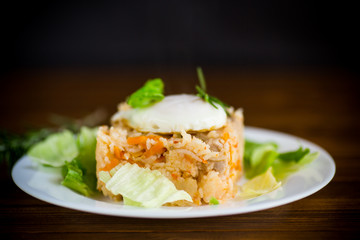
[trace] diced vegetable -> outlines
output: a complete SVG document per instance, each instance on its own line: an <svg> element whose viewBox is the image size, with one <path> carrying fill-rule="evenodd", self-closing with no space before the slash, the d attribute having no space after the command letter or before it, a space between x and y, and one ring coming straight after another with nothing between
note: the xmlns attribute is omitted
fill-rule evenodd
<svg viewBox="0 0 360 240"><path fill-rule="evenodd" d="M219 203L219 201L214 197L212 197L209 202L210 205L218 205Z"/></svg>
<svg viewBox="0 0 360 240"><path fill-rule="evenodd" d="M157 79L148 80L144 85L144 86L139 89L135 92L128 98L127 103L131 106L135 108L142 108L147 107L157 102L161 101L164 97L163 93L164 89L164 85L161 79L159 78L155 78Z"/></svg>
<svg viewBox="0 0 360 240"><path fill-rule="evenodd" d="M66 130L65 131L49 135L46 139L32 146L29 150L27 154L34 161L46 165L54 167L60 167L66 164L64 162L69 162L78 155L79 152L76 143L74 136L70 131Z"/></svg>
<svg viewBox="0 0 360 240"><path fill-rule="evenodd" d="M192 202L191 196L186 192L182 190L177 190L173 183L159 172L160 171L141 168L135 164L126 163L125 165L119 167L111 177L111 173L103 171L99 173L99 179L105 183L105 187L115 195L121 194L124 199L124 204L152 208L159 207L165 203L172 202L179 200L186 200Z"/></svg>

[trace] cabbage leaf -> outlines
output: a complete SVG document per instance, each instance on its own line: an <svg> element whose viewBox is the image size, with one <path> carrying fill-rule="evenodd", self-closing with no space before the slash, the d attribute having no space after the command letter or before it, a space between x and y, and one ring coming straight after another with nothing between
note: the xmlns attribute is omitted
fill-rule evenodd
<svg viewBox="0 0 360 240"><path fill-rule="evenodd" d="M277 144L270 142L261 143L250 141L246 139L245 142L244 160L244 164L245 174L246 178L251 179L264 173L271 167L273 171L273 174L276 179L281 180L285 178L291 174L299 170L300 168L318 158L319 154L318 152L311 153L310 149L300 146L297 150L279 153Z"/></svg>
<svg viewBox="0 0 360 240"><path fill-rule="evenodd" d="M141 168L136 164L126 163L126 165L118 166L116 171L109 171L115 174L112 175L108 172L102 170L99 174L99 179L104 182L107 189L115 195L121 194L124 199L124 204L128 205L145 207L146 208L154 208L159 207L166 203L181 200L186 200L192 202L191 196L186 192L182 190L177 190L174 184L157 170L152 170L145 168Z"/></svg>
<svg viewBox="0 0 360 240"><path fill-rule="evenodd" d="M65 165L65 162L69 162L79 154L79 153L74 136L71 131L65 130L64 131L52 134L42 141L32 146L29 150L27 154L32 160L41 164L54 167L60 167Z"/></svg>

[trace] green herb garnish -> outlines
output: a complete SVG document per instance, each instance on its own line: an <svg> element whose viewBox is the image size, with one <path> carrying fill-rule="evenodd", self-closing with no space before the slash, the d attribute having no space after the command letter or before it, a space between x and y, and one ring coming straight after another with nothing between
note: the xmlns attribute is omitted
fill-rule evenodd
<svg viewBox="0 0 360 240"><path fill-rule="evenodd" d="M102 109L97 109L97 110L82 118L78 119L69 118L69 117L52 114L49 119L52 124L56 126L55 128L48 128L27 130L24 134L17 134L10 132L6 130L0 129L0 164L4 164L7 168L9 173L16 162L18 160L25 154L27 153L32 146L38 143L46 138L50 135L61 130L67 129L77 134L82 126L87 126L92 127L97 126L104 122L107 116L106 112Z"/></svg>
<svg viewBox="0 0 360 240"><path fill-rule="evenodd" d="M219 202L215 197L211 197L210 201L209 202L210 205L218 205L219 203Z"/></svg>
<svg viewBox="0 0 360 240"><path fill-rule="evenodd" d="M0 130L0 163L3 163L8 167L9 173L16 161L22 157L29 149L33 145L39 142L44 139L55 131L48 129L42 129L40 130L33 130L29 131L24 134L15 134L5 130Z"/></svg>
<svg viewBox="0 0 360 240"><path fill-rule="evenodd" d="M163 81L159 78L155 78L157 79L152 79L147 81L144 85L143 87L142 87L132 94L130 96L127 101L128 104L134 108L142 108L147 107L157 102L161 101L164 97L163 90L164 90L164 86Z"/></svg>
<svg viewBox="0 0 360 240"><path fill-rule="evenodd" d="M218 109L218 106L217 108L216 104L220 105L228 116L230 115L227 109L230 106L217 98L209 95L209 94L206 93L206 84L203 72L201 68L199 67L197 67L197 73L200 85L201 86L196 85L196 89L198 93L197 96L201 97L202 99L211 104L214 108Z"/></svg>

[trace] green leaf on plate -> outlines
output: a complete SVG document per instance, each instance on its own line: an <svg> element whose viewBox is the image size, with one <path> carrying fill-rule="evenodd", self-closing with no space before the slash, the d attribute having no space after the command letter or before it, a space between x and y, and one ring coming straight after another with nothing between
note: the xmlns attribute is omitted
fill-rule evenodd
<svg viewBox="0 0 360 240"><path fill-rule="evenodd" d="M64 162L69 162L78 155L79 152L76 143L74 136L71 131L65 130L61 132L55 133L50 135L44 140L32 146L29 150L27 154L34 161L46 165L54 167L60 167L66 164Z"/></svg>

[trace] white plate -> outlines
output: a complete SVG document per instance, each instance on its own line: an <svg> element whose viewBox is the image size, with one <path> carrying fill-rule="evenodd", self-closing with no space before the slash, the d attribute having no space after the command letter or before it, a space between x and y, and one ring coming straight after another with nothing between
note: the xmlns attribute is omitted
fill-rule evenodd
<svg viewBox="0 0 360 240"><path fill-rule="evenodd" d="M282 187L268 194L248 200L234 199L220 205L213 205L194 207L163 207L155 209L147 209L122 205L122 203L112 202L99 194L99 195L93 198L89 198L76 193L60 184L62 178L60 172L49 168L41 167L32 163L30 159L26 156L19 160L13 169L12 174L13 179L17 186L30 195L41 200L60 206L72 209L88 212L107 215L130 217L147 218L183 218L206 217L239 214L262 210L286 204L306 197L318 191L329 183L335 173L335 164L331 156L322 148L308 141L297 137L282 133L258 128L246 127L245 132L246 138L257 141L274 141L278 144L281 151L298 149L299 143L313 151L320 151L319 158L292 175L284 182Z"/></svg>

